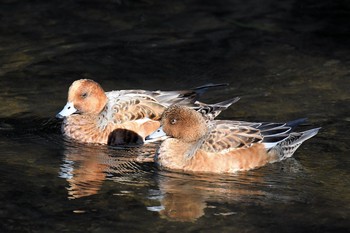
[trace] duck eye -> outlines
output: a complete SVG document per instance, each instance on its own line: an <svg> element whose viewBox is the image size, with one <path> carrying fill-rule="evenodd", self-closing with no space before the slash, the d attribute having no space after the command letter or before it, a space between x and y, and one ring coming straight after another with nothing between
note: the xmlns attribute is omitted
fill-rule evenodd
<svg viewBox="0 0 350 233"><path fill-rule="evenodd" d="M170 123L173 125L178 121L175 119L171 119Z"/></svg>
<svg viewBox="0 0 350 233"><path fill-rule="evenodd" d="M89 93L85 92L81 94L81 96L83 99L87 97L89 95L87 94Z"/></svg>

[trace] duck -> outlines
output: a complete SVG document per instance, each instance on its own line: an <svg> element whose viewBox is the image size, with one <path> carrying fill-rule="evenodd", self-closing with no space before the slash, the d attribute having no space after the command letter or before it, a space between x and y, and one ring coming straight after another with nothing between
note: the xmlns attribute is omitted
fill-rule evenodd
<svg viewBox="0 0 350 233"><path fill-rule="evenodd" d="M156 138L163 134L169 136L160 145L155 155L155 161L162 168L187 172L216 173L234 173L259 168L269 163L273 163L291 157L301 144L306 140L316 135L320 128L316 128L301 132L294 132L294 128L301 123L305 122L306 118L284 123L254 122L209 119L199 112L184 106L174 105L167 108L163 113L161 121L161 127L146 138L151 139Z"/></svg>
<svg viewBox="0 0 350 233"><path fill-rule="evenodd" d="M105 92L99 83L91 79L80 79L73 82L69 88L67 102L63 108L55 117L63 119L61 129L64 136L70 139L83 143L88 143L114 145L134 145L143 144L145 137L157 129L160 125L160 119L163 112L169 106L174 104L191 106L203 111L209 106L197 101L197 98L203 94L207 89L228 85L226 84L208 84L188 90L174 91L122 90ZM238 100L238 97L228 102L223 102L228 106ZM219 107L225 108L224 105Z"/></svg>

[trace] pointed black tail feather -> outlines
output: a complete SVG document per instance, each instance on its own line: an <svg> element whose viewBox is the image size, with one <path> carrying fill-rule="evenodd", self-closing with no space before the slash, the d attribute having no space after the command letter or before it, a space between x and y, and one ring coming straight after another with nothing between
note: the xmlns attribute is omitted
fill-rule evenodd
<svg viewBox="0 0 350 233"><path fill-rule="evenodd" d="M309 139L317 134L321 128L316 128L301 132L292 132L289 136L282 140L276 143L266 143L264 142L265 147L268 149L269 153L274 152L272 153L276 155L280 158L278 159L280 160L291 157L303 142Z"/></svg>
<svg viewBox="0 0 350 233"><path fill-rule="evenodd" d="M207 104L197 101L196 100L195 105L199 105L194 107L192 108L199 112L208 119L213 119L221 113L221 111L225 110L240 99L239 97L237 97L217 103L213 104Z"/></svg>
<svg viewBox="0 0 350 233"><path fill-rule="evenodd" d="M226 86L230 85L228 83L224 83L216 84L208 83L210 84L207 84L197 87L190 89L196 92L196 94L200 96L209 89L212 88L214 88Z"/></svg>
<svg viewBox="0 0 350 233"><path fill-rule="evenodd" d="M301 136L298 138L297 143L301 143L308 139L309 139L317 134L321 128L321 127L317 128L316 128L301 132L300 131Z"/></svg>
<svg viewBox="0 0 350 233"><path fill-rule="evenodd" d="M307 118L299 118L301 119L297 119L292 121L287 122L286 125L292 128L293 131L297 126L306 122L307 120Z"/></svg>

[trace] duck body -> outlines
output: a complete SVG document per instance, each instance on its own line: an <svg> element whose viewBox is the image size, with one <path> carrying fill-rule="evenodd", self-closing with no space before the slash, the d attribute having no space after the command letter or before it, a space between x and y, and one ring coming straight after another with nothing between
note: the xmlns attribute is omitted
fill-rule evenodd
<svg viewBox="0 0 350 233"><path fill-rule="evenodd" d="M186 145L178 140L171 138L165 140L156 155L156 160L159 166L175 170L179 170L188 172L225 173L234 173L238 171L248 170L262 166L272 161L265 152L265 148L261 145L255 145L250 148L249 153L245 151L237 151L233 153L228 151L226 152L211 152L201 148L198 149L192 157L182 156L176 156L174 152L185 155L190 150L192 145Z"/></svg>
<svg viewBox="0 0 350 233"><path fill-rule="evenodd" d="M81 79L74 82L70 87L68 93L68 100L62 111L55 116L58 118L63 118L62 129L63 135L67 137L83 143L93 143L114 145L141 144L144 142L144 138L160 126L159 121L164 110L169 106L173 104L196 106L195 102L198 96L208 88L225 84L210 84L190 90L176 91L157 91L135 90L125 90L105 92L99 84L92 80L86 79Z"/></svg>
<svg viewBox="0 0 350 233"><path fill-rule="evenodd" d="M197 112L183 106L172 106L165 110L161 123L163 131L170 137L162 142L156 154L156 161L159 166L169 169L190 172L233 173L239 171L250 170L256 168L291 157L298 147L306 140L317 134L319 128L309 130L302 132L293 132L294 127L302 122L304 119L299 120L287 123L256 123L240 121L218 120L209 120Z"/></svg>
<svg viewBox="0 0 350 233"><path fill-rule="evenodd" d="M62 124L62 131L65 136L84 143L93 143L114 145L131 144L141 144L145 136L160 125L159 120L160 116L166 105L165 106L160 104L154 99L147 100L147 95L138 93L137 91L113 91L105 93L107 98L105 104L100 112L81 112L77 114L72 114L65 117Z"/></svg>

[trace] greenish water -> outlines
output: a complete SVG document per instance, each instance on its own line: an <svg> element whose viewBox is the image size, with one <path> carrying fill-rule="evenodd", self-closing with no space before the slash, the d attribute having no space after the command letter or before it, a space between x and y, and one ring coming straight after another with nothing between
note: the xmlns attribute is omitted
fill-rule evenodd
<svg viewBox="0 0 350 233"><path fill-rule="evenodd" d="M264 6L258 1L177 1L173 2L153 1L39 1L27 2L8 0L0 4L0 134L0 212L0 232L253 232L348 232L350 228L350 159L349 155L350 45L348 41L350 34L350 5L345 1L265 1ZM221 119L282 122L306 116L310 121L299 129L322 127L318 135L304 143L291 159L255 170L231 175L193 175L162 171L146 159L153 154L156 145L128 149L78 144L63 138L60 132L60 122L53 117L65 105L68 88L72 81L83 77L90 77L99 82L107 91L121 89L157 89L168 90L189 88L207 83L228 82L230 86L221 90L215 90L202 97L204 102L216 102L239 95L242 99L220 115Z"/></svg>

